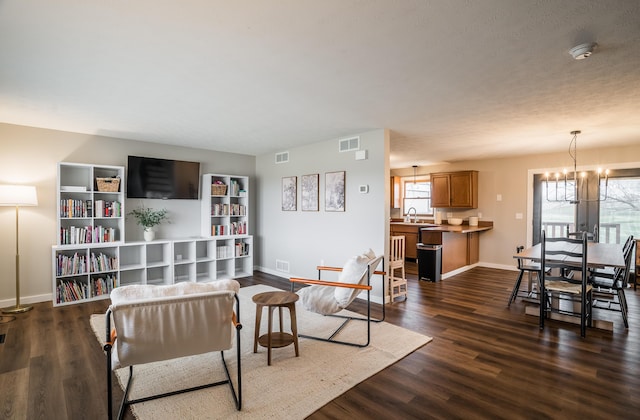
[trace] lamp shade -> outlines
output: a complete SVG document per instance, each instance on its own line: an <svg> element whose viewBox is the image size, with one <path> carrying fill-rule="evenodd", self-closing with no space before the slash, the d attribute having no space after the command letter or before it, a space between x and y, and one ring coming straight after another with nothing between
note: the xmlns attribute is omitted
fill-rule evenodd
<svg viewBox="0 0 640 420"><path fill-rule="evenodd" d="M18 185L0 185L0 206L37 206L38 204L36 190L36 186Z"/></svg>

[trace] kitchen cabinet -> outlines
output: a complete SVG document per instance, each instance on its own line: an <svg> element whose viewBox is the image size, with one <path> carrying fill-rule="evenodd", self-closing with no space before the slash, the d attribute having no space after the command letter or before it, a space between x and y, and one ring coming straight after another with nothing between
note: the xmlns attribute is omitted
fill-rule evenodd
<svg viewBox="0 0 640 420"><path fill-rule="evenodd" d="M432 208L478 208L478 171L460 171L458 172L433 173L430 176Z"/></svg>

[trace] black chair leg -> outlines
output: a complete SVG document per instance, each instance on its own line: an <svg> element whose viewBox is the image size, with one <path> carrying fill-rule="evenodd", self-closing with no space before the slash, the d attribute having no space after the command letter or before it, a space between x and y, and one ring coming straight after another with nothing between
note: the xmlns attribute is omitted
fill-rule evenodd
<svg viewBox="0 0 640 420"><path fill-rule="evenodd" d="M508 308L512 302L516 299L521 283L524 274L524 270L520 270L518 277L514 286L508 302Z"/></svg>
<svg viewBox="0 0 640 420"><path fill-rule="evenodd" d="M623 320L626 329L627 328L628 330L628 323L627 310L628 310L627 306L626 297L623 289L618 289L618 296L620 308L622 314Z"/></svg>

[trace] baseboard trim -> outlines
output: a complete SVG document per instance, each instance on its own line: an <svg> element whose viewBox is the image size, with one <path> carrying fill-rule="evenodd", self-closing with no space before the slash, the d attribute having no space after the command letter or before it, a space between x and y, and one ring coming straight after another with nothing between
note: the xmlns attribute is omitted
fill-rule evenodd
<svg viewBox="0 0 640 420"><path fill-rule="evenodd" d="M54 300L52 294L43 294L41 295L26 296L20 298L20 304L32 304L50 301ZM4 307L14 306L16 303L15 298L11 298L13 299L8 299L0 300L0 308L6 308Z"/></svg>

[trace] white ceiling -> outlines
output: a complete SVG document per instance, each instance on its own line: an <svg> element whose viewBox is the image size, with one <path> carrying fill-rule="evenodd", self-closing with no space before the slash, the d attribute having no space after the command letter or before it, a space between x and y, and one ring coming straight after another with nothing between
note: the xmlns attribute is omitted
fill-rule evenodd
<svg viewBox="0 0 640 420"><path fill-rule="evenodd" d="M580 129L579 149L640 142L640 1L636 0L256 0L252 1L200 0L167 1L163 0L0 0L0 122L247 154L258 155L379 128L391 129L391 168L438 162L567 150L572 130ZM599 46L588 60L575 61L567 52L570 48L583 42L597 42Z"/></svg>

